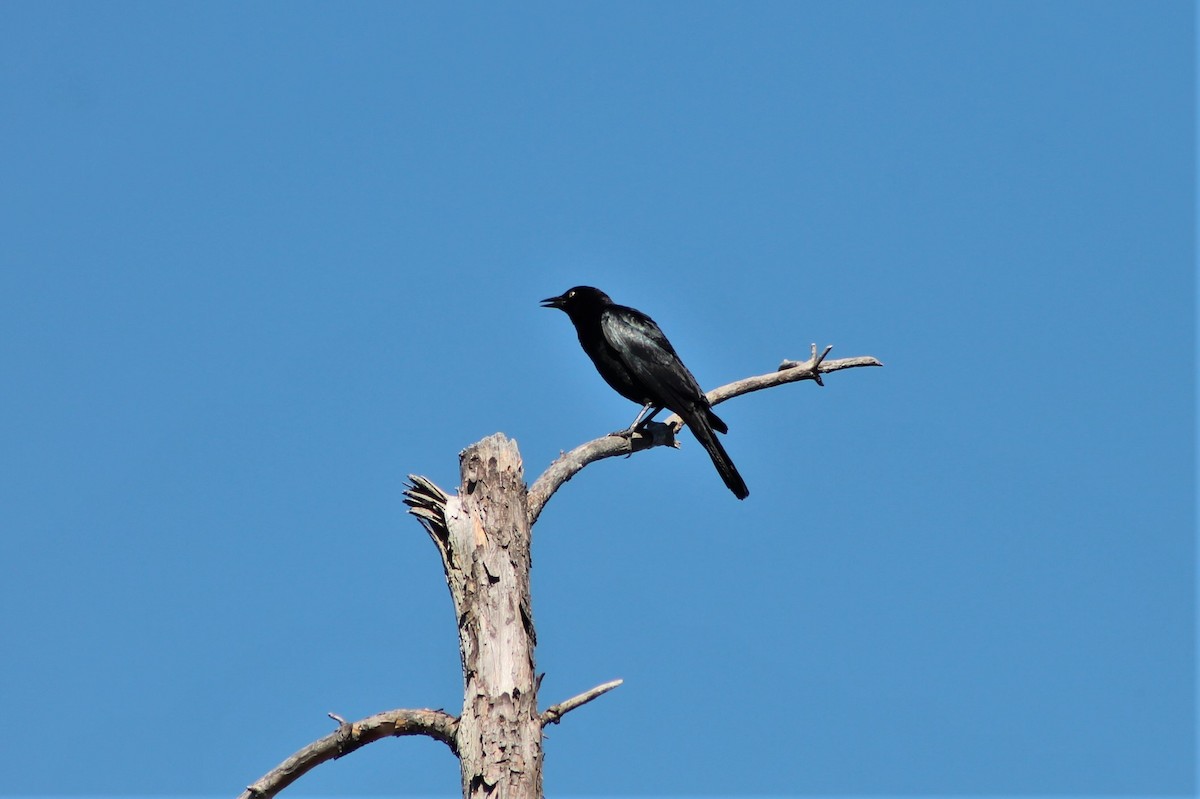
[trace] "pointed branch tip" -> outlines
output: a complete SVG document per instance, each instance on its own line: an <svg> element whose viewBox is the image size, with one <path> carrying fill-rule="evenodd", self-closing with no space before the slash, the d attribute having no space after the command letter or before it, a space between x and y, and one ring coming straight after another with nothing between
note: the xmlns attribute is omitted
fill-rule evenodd
<svg viewBox="0 0 1200 799"><path fill-rule="evenodd" d="M623 684L623 679L616 679L593 688L558 704L552 706L541 714L541 722L543 727L549 724L559 723L563 715L585 704Z"/></svg>

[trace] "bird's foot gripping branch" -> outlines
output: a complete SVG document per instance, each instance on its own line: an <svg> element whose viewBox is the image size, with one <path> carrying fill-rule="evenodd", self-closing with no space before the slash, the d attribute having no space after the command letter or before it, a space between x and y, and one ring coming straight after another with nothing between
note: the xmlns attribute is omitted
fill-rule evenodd
<svg viewBox="0 0 1200 799"><path fill-rule="evenodd" d="M625 429L609 433L607 437L613 437L623 440L627 445L627 449L623 454L630 455L634 452L660 446L679 448L679 443L675 436L680 427L663 422L644 422L636 429Z"/></svg>

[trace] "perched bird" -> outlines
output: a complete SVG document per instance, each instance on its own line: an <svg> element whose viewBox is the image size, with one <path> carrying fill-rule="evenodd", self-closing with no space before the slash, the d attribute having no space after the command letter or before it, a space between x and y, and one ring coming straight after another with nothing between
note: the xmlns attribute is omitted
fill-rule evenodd
<svg viewBox="0 0 1200 799"><path fill-rule="evenodd" d="M580 343L602 377L618 394L644 406L629 429L634 430L665 408L678 415L708 453L727 487L741 500L748 496L749 490L713 431L727 433L728 427L715 413L695 378L683 363L657 324L648 316L633 308L616 304L603 292L590 286L577 286L559 296L542 300L542 307L560 309L566 313L576 329Z"/></svg>

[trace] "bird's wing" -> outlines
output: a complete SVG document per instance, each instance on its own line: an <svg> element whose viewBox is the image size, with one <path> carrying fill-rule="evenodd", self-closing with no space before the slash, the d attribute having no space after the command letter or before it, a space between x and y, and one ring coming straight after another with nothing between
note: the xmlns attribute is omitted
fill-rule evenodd
<svg viewBox="0 0 1200 799"><path fill-rule="evenodd" d="M656 323L646 315L635 309L613 304L603 311L601 317L601 328L606 342L647 394L647 400L675 411L692 406L699 401L703 406L707 406L703 391Z"/></svg>

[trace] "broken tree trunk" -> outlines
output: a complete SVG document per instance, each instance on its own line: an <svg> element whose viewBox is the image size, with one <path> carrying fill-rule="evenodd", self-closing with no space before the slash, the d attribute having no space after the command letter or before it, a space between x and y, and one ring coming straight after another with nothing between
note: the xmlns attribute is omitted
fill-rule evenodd
<svg viewBox="0 0 1200 799"><path fill-rule="evenodd" d="M441 550L458 623L465 692L457 739L464 799L537 799L542 793L541 721L538 714L534 662L535 635L530 600L530 526L521 458L515 442L497 433L469 447L460 454L461 487L457 496L447 498L445 509L447 536Z"/></svg>

